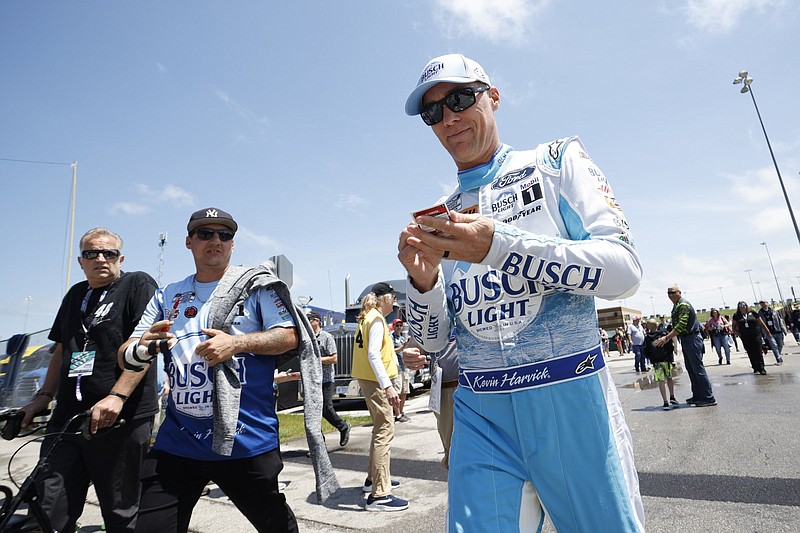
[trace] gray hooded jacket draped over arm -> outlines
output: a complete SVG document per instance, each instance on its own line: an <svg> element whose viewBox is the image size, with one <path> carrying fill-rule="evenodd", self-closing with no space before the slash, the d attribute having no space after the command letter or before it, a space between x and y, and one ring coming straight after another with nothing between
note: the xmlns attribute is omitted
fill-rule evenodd
<svg viewBox="0 0 800 533"><path fill-rule="evenodd" d="M260 287L274 290L292 316L297 327L299 339L298 348L280 356L284 360L299 354L304 397L304 417L306 434L316 479L316 490L319 503L323 502L340 487L328 456L321 429L322 405L322 369L318 344L313 330L304 313L292 303L288 286L274 274L274 266L270 261L256 267L240 266L230 266L220 281L212 299L209 315L209 326L226 332L237 312L239 304ZM235 371L233 359L213 366L214 391L213 406L214 410L212 450L221 455L231 455L237 424L241 391L241 384Z"/></svg>

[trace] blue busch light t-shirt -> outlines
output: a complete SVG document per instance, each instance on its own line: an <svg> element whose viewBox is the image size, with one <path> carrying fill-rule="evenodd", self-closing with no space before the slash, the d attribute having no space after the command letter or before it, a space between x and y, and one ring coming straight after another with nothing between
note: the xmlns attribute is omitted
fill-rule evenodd
<svg viewBox="0 0 800 533"><path fill-rule="evenodd" d="M278 426L273 389L273 380L276 356L240 353L233 357L242 387L237 432L231 457L218 455L212 451L213 429L213 370L204 359L195 353L196 345L210 338L200 330L208 327L209 300L218 282L200 283L194 281L194 275L183 280L158 290L149 303L132 337L141 337L151 325L171 314L175 324L170 328L179 341L166 358L167 375L170 388L165 420L159 429L154 448L182 457L201 460L220 460L250 457L271 451L279 446ZM296 327L292 317L274 291L262 288L250 296L241 306L229 329L232 335L260 332L277 327Z"/></svg>

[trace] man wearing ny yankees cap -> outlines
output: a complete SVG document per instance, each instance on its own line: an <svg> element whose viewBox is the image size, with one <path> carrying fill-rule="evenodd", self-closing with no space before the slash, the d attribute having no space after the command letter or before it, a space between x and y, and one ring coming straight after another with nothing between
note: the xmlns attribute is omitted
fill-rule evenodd
<svg viewBox="0 0 800 533"><path fill-rule="evenodd" d="M142 497L136 531L187 532L193 509L208 481L215 482L259 531L297 532L296 518L278 487L278 475L283 466L279 449L278 424L272 387L277 356L298 347L298 326L270 272L247 281L249 292L219 315L227 295L234 292L228 282L234 272L239 280L251 271L230 265L238 224L229 213L215 207L195 211L189 219L185 244L193 255L196 273L155 292L131 338L119 351L124 370L135 373L145 370L158 353L164 353L170 388L166 415L142 471ZM230 317L223 322L218 317Z"/></svg>
<svg viewBox="0 0 800 533"><path fill-rule="evenodd" d="M407 100L406 114L420 116L452 158L458 171L455 192L433 203L411 207L415 210L446 203L449 218L420 216L400 233L398 257L408 273L406 316L410 333L427 353L444 350L453 333L460 357L459 385L454 395L454 424L448 470L448 526L450 532L541 531L545 509L558 531L586 531L643 532L644 519L630 436L601 348L594 298L619 299L635 293L641 278L641 266L624 216L608 181L576 137L564 137L528 150L517 150L501 142L495 118L502 96L479 63L460 54L449 54L429 60ZM531 128L538 125L531 112Z"/></svg>

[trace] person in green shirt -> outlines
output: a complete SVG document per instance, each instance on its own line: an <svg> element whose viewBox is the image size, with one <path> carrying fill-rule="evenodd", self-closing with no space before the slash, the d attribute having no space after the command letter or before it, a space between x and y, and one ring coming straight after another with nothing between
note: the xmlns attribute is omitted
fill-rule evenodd
<svg viewBox="0 0 800 533"><path fill-rule="evenodd" d="M703 363L703 341L700 331L701 326L697 318L695 310L689 301L683 298L680 289L676 284L667 289L667 297L673 302L672 317L673 330L663 337L654 342L654 346L662 346L671 339L678 337L683 351L685 366L691 382L692 397L687 399L687 403L700 407L717 405L710 382Z"/></svg>

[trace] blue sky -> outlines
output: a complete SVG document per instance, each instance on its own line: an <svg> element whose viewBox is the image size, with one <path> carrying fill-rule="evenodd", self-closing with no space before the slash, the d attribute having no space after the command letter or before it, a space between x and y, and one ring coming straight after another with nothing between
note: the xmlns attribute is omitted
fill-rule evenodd
<svg viewBox="0 0 800 533"><path fill-rule="evenodd" d="M428 58L459 51L481 62L502 95L497 118L502 140L519 149L576 133L608 178L629 221L646 272L639 293L622 303L648 313L669 311L664 287L677 281L698 308L760 297L777 298L777 290L763 242L767 242L784 298L800 288L800 250L751 99L730 83L741 69L750 70L755 95L791 200L800 211L800 129L798 115L800 5L789 0L539 1L408 0L397 2L236 2L178 1L104 2L0 2L0 158L62 163L58 166L0 160L5 236L0 272L0 337L50 326L65 288L67 228L73 160L78 162L75 240L90 227L106 226L125 237L125 268L158 274L159 234L167 231L162 281L180 280L194 270L183 241L189 213L211 205L230 211L240 224L233 261L252 264L282 253L294 264L294 296L312 296L314 305L342 310L345 278L349 274L352 298L371 282L403 276L396 255L397 236L413 210L427 207L453 186L455 167L426 125L403 112L404 101ZM73 256L71 283L84 279Z"/></svg>

